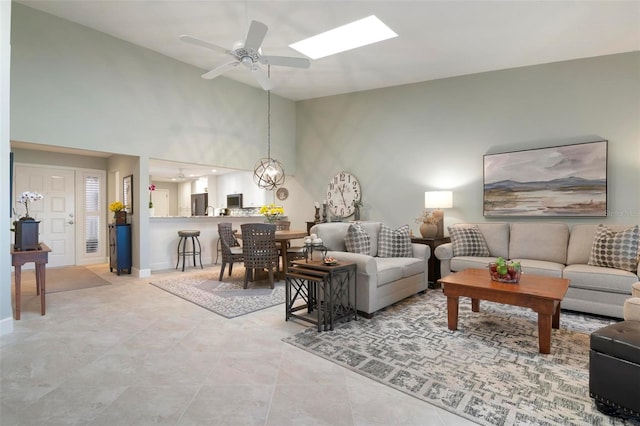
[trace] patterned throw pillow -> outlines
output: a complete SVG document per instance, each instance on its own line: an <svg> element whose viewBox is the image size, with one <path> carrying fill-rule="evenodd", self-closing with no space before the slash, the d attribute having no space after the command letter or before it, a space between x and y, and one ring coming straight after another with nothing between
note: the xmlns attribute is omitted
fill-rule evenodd
<svg viewBox="0 0 640 426"><path fill-rule="evenodd" d="M449 232L452 244L453 256L479 256L484 257L491 256L483 236L477 226L469 226L467 227L448 227Z"/></svg>
<svg viewBox="0 0 640 426"><path fill-rule="evenodd" d="M413 255L410 236L409 225L404 225L396 230L393 230L382 223L379 234L378 249L378 257L410 257Z"/></svg>
<svg viewBox="0 0 640 426"><path fill-rule="evenodd" d="M371 238L367 233L358 223L349 225L345 239L345 243L347 251L350 252L364 254L370 254L371 246Z"/></svg>
<svg viewBox="0 0 640 426"><path fill-rule="evenodd" d="M637 225L619 232L615 232L604 225L600 224L597 229L595 234L588 265L613 268L624 270L631 272L636 272L638 263L638 246L640 238L639 226Z"/></svg>

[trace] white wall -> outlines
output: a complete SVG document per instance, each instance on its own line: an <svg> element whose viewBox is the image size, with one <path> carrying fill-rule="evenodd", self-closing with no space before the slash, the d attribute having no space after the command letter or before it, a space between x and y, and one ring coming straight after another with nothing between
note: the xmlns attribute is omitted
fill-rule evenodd
<svg viewBox="0 0 640 426"><path fill-rule="evenodd" d="M2 196L0 202L0 247L8 247L12 242L10 228L10 200L6 195L10 186L9 162L10 142L10 66L11 45L10 41L11 27L11 9L12 3L7 1L0 1L0 165L0 184ZM11 258L8 251L2 249L0 256L0 335L14 331L13 330L11 291Z"/></svg>
<svg viewBox="0 0 640 426"><path fill-rule="evenodd" d="M363 219L382 220L396 226L409 223L417 234L419 226L413 221L423 209L423 194L425 190L448 189L454 190L454 208L445 212L445 225L463 221L483 221L482 209L483 154L608 139L608 205L612 218L553 219L570 223L587 221L629 223L640 222L640 64L640 52L629 53L479 74L299 102L297 113L298 184L309 192L303 202L310 218L314 201L323 200L329 179L335 172L346 170L355 174L361 182L364 202Z"/></svg>
<svg viewBox="0 0 640 426"><path fill-rule="evenodd" d="M222 77L212 80L201 79L202 70L93 30L14 3L12 39L13 46L12 63L11 136L13 140L155 158L252 170L256 160L266 155L267 147L267 92ZM295 172L295 103L273 95L272 103L272 154L286 165L288 171Z"/></svg>

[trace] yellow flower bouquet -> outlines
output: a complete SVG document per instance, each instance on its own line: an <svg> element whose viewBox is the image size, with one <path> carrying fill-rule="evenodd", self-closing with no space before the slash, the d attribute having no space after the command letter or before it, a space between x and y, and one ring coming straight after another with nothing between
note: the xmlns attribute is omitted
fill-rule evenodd
<svg viewBox="0 0 640 426"><path fill-rule="evenodd" d="M120 201L113 201L109 206L109 210L112 212L118 212L125 209L125 205Z"/></svg>
<svg viewBox="0 0 640 426"><path fill-rule="evenodd" d="M261 207L259 213L265 216L265 217L269 223L274 223L284 214L284 210L281 206L277 206L274 204L268 204L270 205L265 205Z"/></svg>

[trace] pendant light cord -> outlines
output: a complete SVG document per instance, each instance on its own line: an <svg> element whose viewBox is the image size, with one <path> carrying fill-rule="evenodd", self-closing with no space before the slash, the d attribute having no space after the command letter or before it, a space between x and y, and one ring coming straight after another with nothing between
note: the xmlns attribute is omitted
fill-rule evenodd
<svg viewBox="0 0 640 426"><path fill-rule="evenodd" d="M268 98L268 153L267 157L270 161L271 159L270 151L271 137L271 90L267 90ZM270 65L268 65L268 78L270 78Z"/></svg>

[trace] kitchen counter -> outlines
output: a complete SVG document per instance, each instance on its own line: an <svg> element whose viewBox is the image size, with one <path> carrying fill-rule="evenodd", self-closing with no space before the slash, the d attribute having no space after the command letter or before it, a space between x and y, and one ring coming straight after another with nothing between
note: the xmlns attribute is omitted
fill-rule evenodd
<svg viewBox="0 0 640 426"><path fill-rule="evenodd" d="M177 258L178 230L200 230L199 240L202 250L202 264L206 266L214 263L216 259L217 244L219 237L217 223L224 222L231 222L233 228L240 230L240 225L247 223L264 223L265 219L263 215L254 215L250 216L188 216L150 217L150 271L158 271L176 268Z"/></svg>

